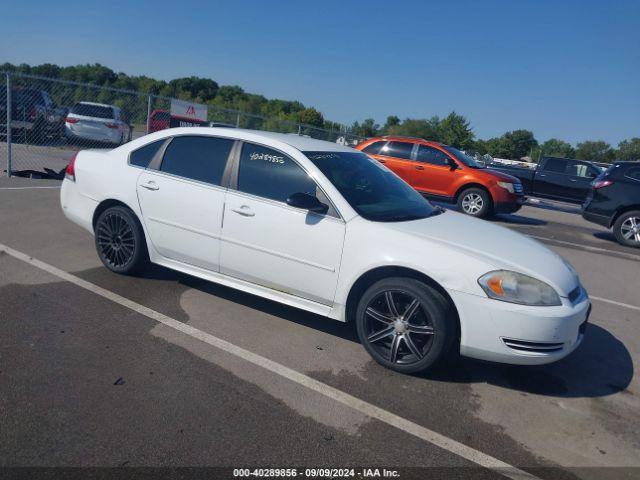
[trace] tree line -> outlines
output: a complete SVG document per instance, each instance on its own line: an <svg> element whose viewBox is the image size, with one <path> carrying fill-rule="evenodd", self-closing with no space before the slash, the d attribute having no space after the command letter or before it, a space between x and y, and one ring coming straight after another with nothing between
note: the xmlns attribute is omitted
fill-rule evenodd
<svg viewBox="0 0 640 480"><path fill-rule="evenodd" d="M5 63L0 65L0 71L14 72L140 92L192 101L223 109L239 110L248 114L266 117L251 123L248 118L242 126L279 131L292 131L294 123L300 123L336 132L343 131L344 127L338 123L325 119L321 112L298 101L268 99L264 96L246 92L238 85L220 85L212 79L192 76L165 81L143 76L131 76L99 64L62 67L49 63L35 66ZM640 137L621 141L616 148L602 140L587 140L574 146L564 140L553 138L540 143L531 131L520 129L506 132L502 136L485 140L477 138L470 123L463 115L452 112L444 118L436 116L420 119L407 118L403 120L394 115L388 117L384 125L380 125L370 118L352 124L348 130L353 134L364 137L383 135L396 135L417 137L440 142L474 153L490 155L497 158L518 159L527 157L537 162L541 156L556 156L602 162L610 162L614 160L640 160ZM125 99L107 91L95 92L80 86L73 86L70 94L65 91L64 96L76 101L93 99L126 107ZM146 103L142 97L129 106L133 120L146 118Z"/></svg>

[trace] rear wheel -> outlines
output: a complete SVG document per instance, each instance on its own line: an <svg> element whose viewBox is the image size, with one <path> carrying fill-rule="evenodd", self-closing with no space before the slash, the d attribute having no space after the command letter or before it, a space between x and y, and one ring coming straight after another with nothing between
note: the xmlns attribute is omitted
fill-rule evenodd
<svg viewBox="0 0 640 480"><path fill-rule="evenodd" d="M640 247L640 210L632 211L620 215L614 224L613 228L613 232L617 240L620 244L637 248Z"/></svg>
<svg viewBox="0 0 640 480"><path fill-rule="evenodd" d="M488 192L479 188L468 188L461 193L458 198L457 204L460 210L465 214L479 218L484 218L491 215L493 208L492 199Z"/></svg>
<svg viewBox="0 0 640 480"><path fill-rule="evenodd" d="M451 347L456 332L455 325L448 302L437 290L417 280L408 278L387 278L379 281L367 289L361 298L356 311L356 322L359 338L367 352L380 364L393 370L404 373L414 373L429 369L445 356Z"/></svg>
<svg viewBox="0 0 640 480"><path fill-rule="evenodd" d="M103 211L97 219L95 227L95 242L98 255L103 264L111 271L121 274L131 274L141 270L147 264L148 256L143 230L138 220L131 210L122 206L114 206Z"/></svg>

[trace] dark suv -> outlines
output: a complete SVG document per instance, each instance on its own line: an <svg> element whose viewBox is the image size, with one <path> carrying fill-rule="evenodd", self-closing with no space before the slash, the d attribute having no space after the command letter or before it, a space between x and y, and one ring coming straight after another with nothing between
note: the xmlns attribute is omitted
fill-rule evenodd
<svg viewBox="0 0 640 480"><path fill-rule="evenodd" d="M582 216L587 220L612 229L617 241L625 246L640 247L640 161L633 162L615 162L604 172L593 181L591 191L584 204Z"/></svg>
<svg viewBox="0 0 640 480"><path fill-rule="evenodd" d="M24 141L28 143L42 143L47 137L59 138L63 131L64 112L55 105L48 92L29 88L13 88L11 95L11 123L12 131L16 133L16 141ZM3 121L6 117L6 104L3 100L0 104L0 117Z"/></svg>

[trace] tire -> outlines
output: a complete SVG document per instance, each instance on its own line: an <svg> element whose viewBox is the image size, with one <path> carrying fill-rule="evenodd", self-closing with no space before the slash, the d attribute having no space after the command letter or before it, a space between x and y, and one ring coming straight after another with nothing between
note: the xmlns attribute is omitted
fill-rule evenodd
<svg viewBox="0 0 640 480"><path fill-rule="evenodd" d="M447 355L456 337L456 326L455 319L448 301L435 289L415 279L398 277L380 280L368 288L362 296L357 307L355 320L359 338L363 346L376 362L390 369L403 373L415 373L430 369Z"/></svg>
<svg viewBox="0 0 640 480"><path fill-rule="evenodd" d="M129 275L142 271L148 263L148 255L145 238L141 225L134 213L126 207L120 206L115 206L107 209L100 214L95 225L95 244L98 255L103 264L111 271L120 274Z"/></svg>
<svg viewBox="0 0 640 480"><path fill-rule="evenodd" d="M640 210L635 210L626 212L618 217L613 226L613 232L618 242L623 245L638 248L640 248Z"/></svg>
<svg viewBox="0 0 640 480"><path fill-rule="evenodd" d="M493 213L493 203L490 194L485 190L478 188L468 188L461 193L458 197L457 204L460 211L468 215L479 218L485 218Z"/></svg>

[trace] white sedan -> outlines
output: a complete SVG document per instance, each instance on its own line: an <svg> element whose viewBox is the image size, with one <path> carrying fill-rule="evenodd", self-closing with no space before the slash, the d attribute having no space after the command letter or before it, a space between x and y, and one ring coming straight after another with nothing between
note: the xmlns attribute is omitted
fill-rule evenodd
<svg viewBox="0 0 640 480"><path fill-rule="evenodd" d="M108 269L125 275L140 271L150 262L341 321L355 323L362 345L378 363L401 372L415 372L427 369L452 352L479 359L517 364L545 364L570 354L582 341L591 302L574 269L556 254L535 241L504 228L435 207L389 170L359 151L340 145L299 136L235 129L198 127L170 129L147 135L111 151L80 151L70 164L60 194L65 216L94 234L98 256Z"/></svg>
<svg viewBox="0 0 640 480"><path fill-rule="evenodd" d="M79 102L74 105L69 112L65 120L65 135L69 140L84 141L102 142L120 145L131 139L131 128L127 121L125 116L120 108L112 105L102 104L90 102Z"/></svg>

